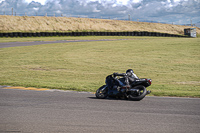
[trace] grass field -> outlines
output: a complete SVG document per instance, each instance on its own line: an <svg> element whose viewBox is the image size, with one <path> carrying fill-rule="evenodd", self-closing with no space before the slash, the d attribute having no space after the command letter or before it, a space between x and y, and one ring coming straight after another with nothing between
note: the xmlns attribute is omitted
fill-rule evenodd
<svg viewBox="0 0 200 133"><path fill-rule="evenodd" d="M22 86L27 87L47 88L68 90L87 91L94 92L99 87L104 84L105 78L108 74L115 72L124 72L131 67L140 78L150 78L154 81L149 88L152 92L152 95L159 96L170 96L193 97L200 97L200 38L183 38L139 37L129 37L130 40L95 42L81 42L41 45L25 47L4 48L0 49L0 85ZM93 38L90 37L82 37L80 38L76 37L77 40L81 39L85 40ZM13 41L20 41L21 38L13 38ZM1 38L0 42L5 42L5 38ZM96 38L94 39L102 39L106 37ZM35 38L29 38L30 41Z"/></svg>

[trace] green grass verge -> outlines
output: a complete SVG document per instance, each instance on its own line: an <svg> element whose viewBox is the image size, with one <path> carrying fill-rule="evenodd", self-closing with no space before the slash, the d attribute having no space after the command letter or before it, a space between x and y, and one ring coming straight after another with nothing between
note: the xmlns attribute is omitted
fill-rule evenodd
<svg viewBox="0 0 200 133"><path fill-rule="evenodd" d="M124 72L131 67L140 78L150 78L153 80L152 84L148 89L152 91L151 95L160 96L198 97L200 97L200 38L179 38L131 37L132 40L111 41L99 42L81 42L38 45L36 46L22 47L4 48L0 49L0 85L22 86L27 87L47 88L94 92L99 87L104 84L105 78L108 74L115 72ZM74 37L77 39L81 39L85 40L91 37ZM94 37L97 39L103 39L108 37ZM21 38L13 38L17 40ZM115 39L120 37L114 37Z"/></svg>

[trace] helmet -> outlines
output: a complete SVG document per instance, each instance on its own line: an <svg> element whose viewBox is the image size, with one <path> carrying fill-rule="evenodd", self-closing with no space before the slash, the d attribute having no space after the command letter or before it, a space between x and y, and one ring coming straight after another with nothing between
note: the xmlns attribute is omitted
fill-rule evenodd
<svg viewBox="0 0 200 133"><path fill-rule="evenodd" d="M128 69L126 72L126 74L131 75L134 73L132 69Z"/></svg>

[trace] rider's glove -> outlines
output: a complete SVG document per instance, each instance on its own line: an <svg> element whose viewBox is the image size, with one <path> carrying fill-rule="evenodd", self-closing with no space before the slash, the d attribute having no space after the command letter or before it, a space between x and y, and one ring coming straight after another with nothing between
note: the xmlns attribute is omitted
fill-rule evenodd
<svg viewBox="0 0 200 133"><path fill-rule="evenodd" d="M116 77L116 75L119 73L113 73L113 76Z"/></svg>

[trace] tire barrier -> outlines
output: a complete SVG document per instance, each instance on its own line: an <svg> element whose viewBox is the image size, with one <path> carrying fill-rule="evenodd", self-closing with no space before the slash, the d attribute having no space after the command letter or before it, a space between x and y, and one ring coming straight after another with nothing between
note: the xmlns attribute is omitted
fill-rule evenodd
<svg viewBox="0 0 200 133"><path fill-rule="evenodd" d="M32 37L44 37L61 36L148 36L165 37L187 37L189 36L181 35L171 34L167 33L151 32L144 31L140 32L134 31L132 32L32 32L14 32L4 33L0 33L0 37Z"/></svg>

